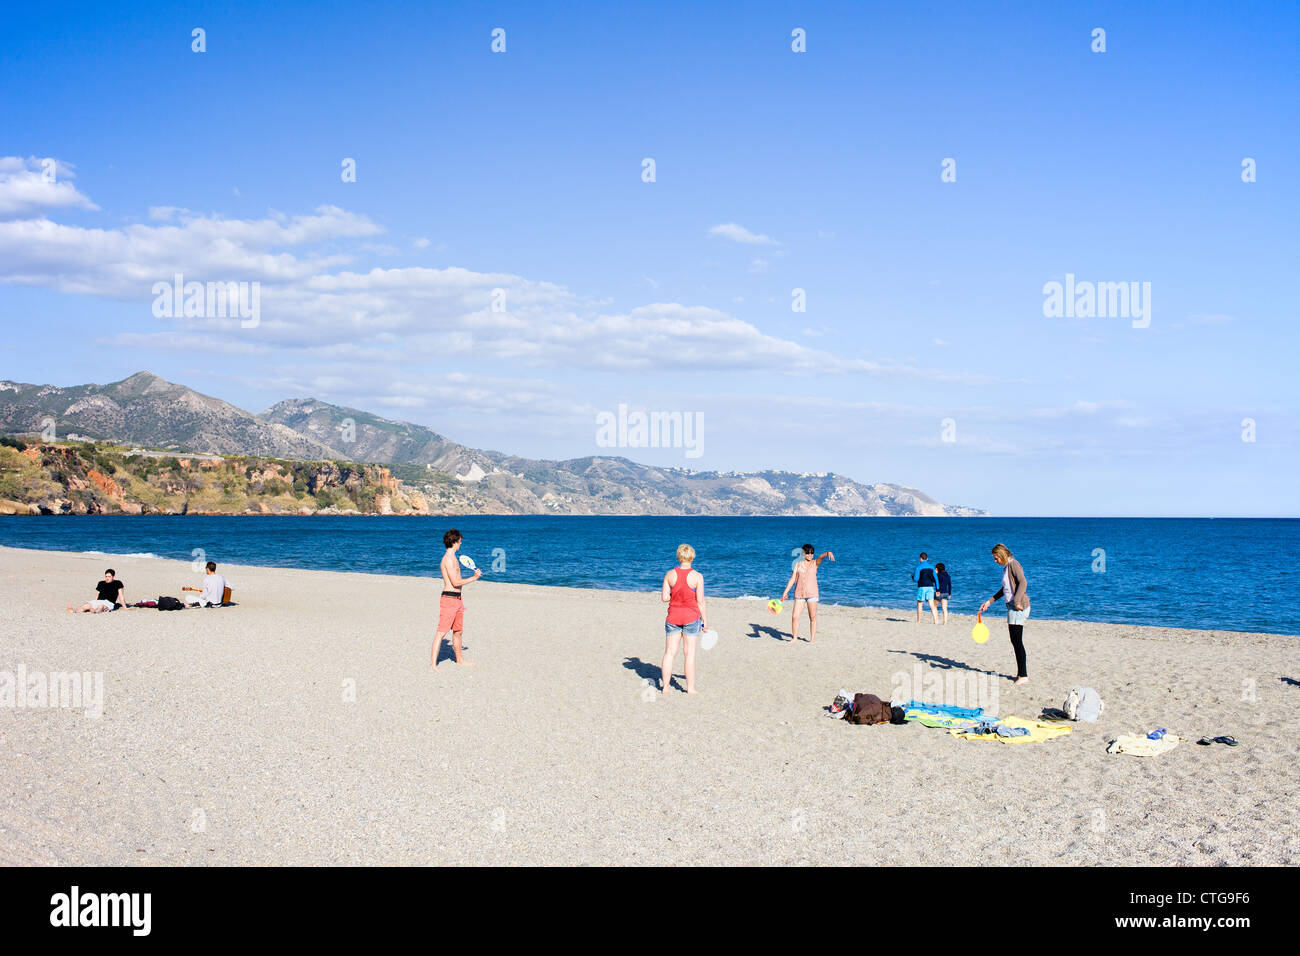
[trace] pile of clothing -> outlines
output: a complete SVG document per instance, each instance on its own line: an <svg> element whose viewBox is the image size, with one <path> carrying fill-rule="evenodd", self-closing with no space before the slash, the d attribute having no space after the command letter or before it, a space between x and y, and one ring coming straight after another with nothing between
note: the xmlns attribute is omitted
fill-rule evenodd
<svg viewBox="0 0 1300 956"><path fill-rule="evenodd" d="M874 724L889 723L901 725L906 722L902 708L894 707L888 702L873 694L858 693L850 700L847 691L841 689L828 709L829 716L839 718L854 724Z"/></svg>

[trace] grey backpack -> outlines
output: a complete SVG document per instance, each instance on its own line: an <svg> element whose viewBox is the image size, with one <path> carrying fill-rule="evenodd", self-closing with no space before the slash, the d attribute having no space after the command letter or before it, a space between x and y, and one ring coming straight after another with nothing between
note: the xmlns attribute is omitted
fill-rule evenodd
<svg viewBox="0 0 1300 956"><path fill-rule="evenodd" d="M1062 708L1069 719L1077 721L1096 722L1103 710L1104 704L1098 692L1094 688L1075 686L1070 692Z"/></svg>

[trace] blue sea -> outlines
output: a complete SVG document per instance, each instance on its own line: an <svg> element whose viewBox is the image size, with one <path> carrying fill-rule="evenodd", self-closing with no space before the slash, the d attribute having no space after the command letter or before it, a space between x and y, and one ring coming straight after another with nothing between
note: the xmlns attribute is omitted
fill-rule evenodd
<svg viewBox="0 0 1300 956"><path fill-rule="evenodd" d="M711 595L760 599L779 597L801 544L834 552L836 562L823 562L819 574L823 605L870 606L914 611L914 586L909 578L921 550L947 565L954 583L950 610L969 614L999 587L1001 571L989 554L993 543L1007 543L1026 569L1034 617L1300 635L1300 606L1288 582L1300 564L1300 519L643 517L475 516L462 517L0 516L0 545L120 556L145 554L190 562L197 548L217 562L415 576L436 575L445 528L456 526L466 538L461 552L472 557L492 581L655 592L680 542L691 543Z"/></svg>

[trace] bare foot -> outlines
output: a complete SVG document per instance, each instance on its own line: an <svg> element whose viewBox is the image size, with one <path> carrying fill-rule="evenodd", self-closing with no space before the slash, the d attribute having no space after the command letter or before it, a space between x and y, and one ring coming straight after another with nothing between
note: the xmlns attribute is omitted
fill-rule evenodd
<svg viewBox="0 0 1300 956"><path fill-rule="evenodd" d="M693 695L697 692L693 689L689 689L685 692L689 695Z"/></svg>
<svg viewBox="0 0 1300 956"><path fill-rule="evenodd" d="M1013 686L1017 686L1029 683L1029 677L1017 677L1013 682Z"/></svg>
<svg viewBox="0 0 1300 956"><path fill-rule="evenodd" d="M69 613L73 613L73 609L70 604L67 607L67 612Z"/></svg>

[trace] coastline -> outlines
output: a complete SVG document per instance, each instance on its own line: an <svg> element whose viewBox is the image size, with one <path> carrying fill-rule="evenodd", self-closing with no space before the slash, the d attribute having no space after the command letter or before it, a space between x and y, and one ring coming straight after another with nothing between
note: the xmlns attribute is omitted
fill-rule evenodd
<svg viewBox="0 0 1300 956"><path fill-rule="evenodd" d="M699 695L658 695L652 688L663 650L662 605L655 594L478 582L467 590L466 647L474 668L427 668L439 587L434 579L225 565L239 607L167 613L137 608L104 615L67 615L63 605L86 595L103 570L105 556L0 547L0 624L10 636L0 670L100 672L105 687L102 718L67 708L2 708L11 768L0 788L1 863L172 864L376 863L579 864L1293 864L1300 859L1300 834L1289 824L1295 756L1296 637L1031 620L1026 634L1032 683L1011 689L1012 653L1001 626L984 646L972 643L968 615L940 628L895 611L827 607L814 645L777 639L790 623L754 601L710 598L710 619L722 639L699 657ZM827 718L824 709L839 688L882 695L918 671L977 680L997 691L1000 713L1035 716L1080 684L1097 687L1107 705L1101 719L1057 740L1019 747L964 741L920 725L860 727ZM186 562L113 556L131 602L173 592L199 578ZM1157 727L1192 738L1167 755L1147 759L1106 754L1109 739ZM1202 734L1232 734L1242 746L1195 747Z"/></svg>
<svg viewBox="0 0 1300 956"><path fill-rule="evenodd" d="M1031 619L1037 623L1125 628L1146 631L1199 633L1232 637L1258 637L1300 640L1300 635L1279 632L1217 628L1191 628L1159 624L1134 624L1122 621L1035 616ZM29 548L0 544L0 554L7 551L53 556L83 556L112 557L120 562L133 558L150 561L167 562L188 569L188 562L168 558L149 552L121 553L93 550L66 550ZM387 577L408 581L430 580L429 574L407 574L391 571L308 569L289 565L227 564L226 567L257 572L280 570L317 574L355 574L370 577ZM492 581L490 575L482 583L502 587L534 587L552 590L640 595L654 592L654 588L639 590L593 585L566 585ZM867 611L891 614L912 614L915 607L914 603L904 602L897 605L843 603L836 601L822 601L820 607L853 611ZM759 595L720 595L714 592L709 600L765 603L769 598ZM954 608L950 608L950 618L974 621L973 615L961 614ZM1001 618L992 610L990 620L995 623ZM557 517L610 517L606 516L566 516Z"/></svg>

